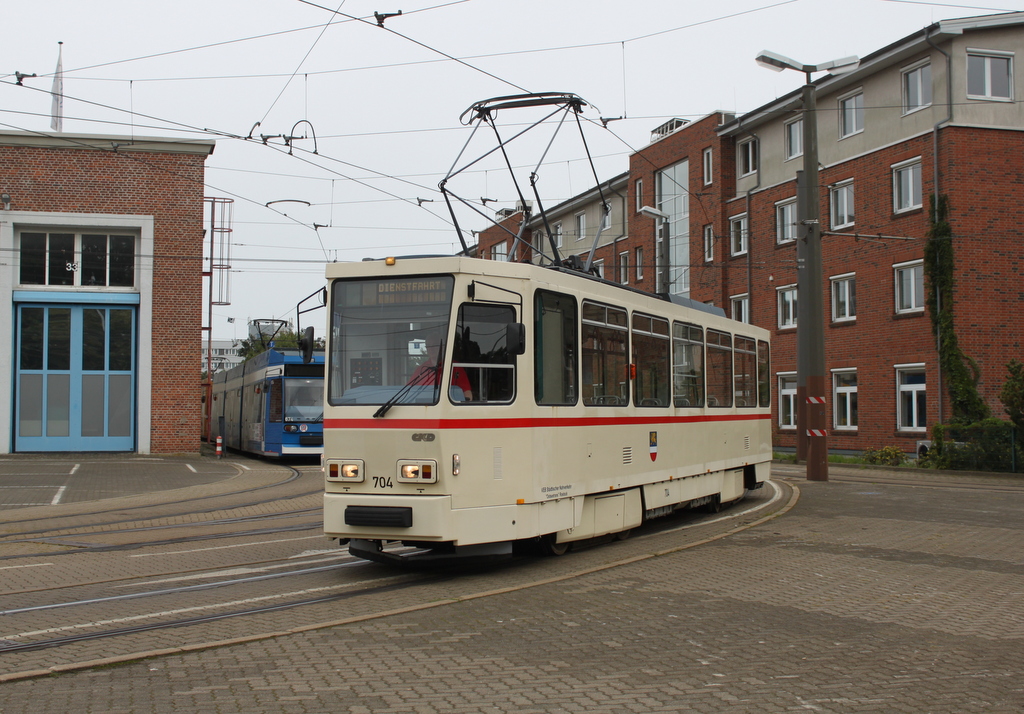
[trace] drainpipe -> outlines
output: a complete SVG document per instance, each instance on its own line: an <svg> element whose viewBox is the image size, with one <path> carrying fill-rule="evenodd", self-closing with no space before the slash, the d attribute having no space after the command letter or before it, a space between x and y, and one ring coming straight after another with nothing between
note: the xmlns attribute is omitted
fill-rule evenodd
<svg viewBox="0 0 1024 714"><path fill-rule="evenodd" d="M952 76L952 56L933 41L931 34L926 29L924 38L929 45L944 56L946 61L946 90L947 116L933 126L933 192L937 203L940 193L939 144L939 130L943 125L951 123L953 118L953 110L952 93L953 89ZM937 365L938 423L942 423L944 419L943 408L943 387L941 357L941 323L937 321L936 335ZM936 285L936 311L941 312L941 297Z"/></svg>

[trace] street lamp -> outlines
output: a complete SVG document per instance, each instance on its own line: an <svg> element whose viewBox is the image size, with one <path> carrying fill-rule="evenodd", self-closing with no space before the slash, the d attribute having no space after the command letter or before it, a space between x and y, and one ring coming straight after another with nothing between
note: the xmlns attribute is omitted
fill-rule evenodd
<svg viewBox="0 0 1024 714"><path fill-rule="evenodd" d="M836 75L858 69L859 59L854 55L816 65L805 65L785 56L765 50L756 57L756 63L777 73L789 68L806 74L801 96L803 116L803 170L797 173L798 198L797 202L798 234L797 250L798 282L797 290L800 315L797 321L797 457L806 459L806 476L808 480L828 481L826 394L828 390L825 369L824 340L823 278L821 258L821 242L816 103L816 90L811 77L813 73L827 70Z"/></svg>

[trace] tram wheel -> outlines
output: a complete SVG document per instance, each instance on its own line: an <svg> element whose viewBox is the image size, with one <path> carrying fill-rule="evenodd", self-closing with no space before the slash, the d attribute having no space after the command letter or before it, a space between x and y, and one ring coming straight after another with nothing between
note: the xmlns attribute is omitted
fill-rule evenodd
<svg viewBox="0 0 1024 714"><path fill-rule="evenodd" d="M713 496L711 501L704 506L704 511L711 513L717 513L721 511L722 504L721 503L721 496L716 494L717 495Z"/></svg>
<svg viewBox="0 0 1024 714"><path fill-rule="evenodd" d="M542 547L545 554L553 556L560 556L565 554L569 549L571 544L566 542L564 543L556 543L554 534L545 538L542 542Z"/></svg>
<svg viewBox="0 0 1024 714"><path fill-rule="evenodd" d="M628 539L631 535L633 529L626 529L615 534L615 539L619 541L623 541Z"/></svg>

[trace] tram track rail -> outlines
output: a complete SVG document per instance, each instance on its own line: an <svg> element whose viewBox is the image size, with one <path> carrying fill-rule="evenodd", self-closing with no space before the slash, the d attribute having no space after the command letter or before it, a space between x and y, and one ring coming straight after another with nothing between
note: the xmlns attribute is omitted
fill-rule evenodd
<svg viewBox="0 0 1024 714"><path fill-rule="evenodd" d="M1024 490L1024 476L995 474L989 475L970 474L979 482L964 481L965 473L930 475L927 471L890 474L879 470L848 470L838 471L831 469L828 480L837 482L874 484L892 486L978 491L998 493L1018 493ZM791 480L803 480L805 472L803 466L781 467L776 463L772 468L773 477ZM1002 484L996 479L1006 479Z"/></svg>

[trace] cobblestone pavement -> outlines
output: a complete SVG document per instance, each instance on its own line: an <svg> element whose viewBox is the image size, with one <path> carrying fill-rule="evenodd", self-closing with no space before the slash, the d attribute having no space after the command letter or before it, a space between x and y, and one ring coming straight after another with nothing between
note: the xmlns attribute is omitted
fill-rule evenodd
<svg viewBox="0 0 1024 714"><path fill-rule="evenodd" d="M887 477L883 481L854 483L794 481L802 496L793 510L762 525L701 546L546 585L360 623L261 641L0 685L0 712L320 712L430 714L434 712L1019 712L1024 709L1024 491L1013 480L1003 492L990 489L987 481L953 478L933 487Z"/></svg>

